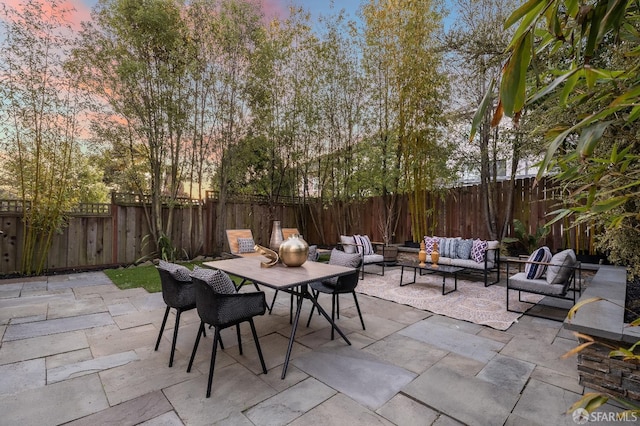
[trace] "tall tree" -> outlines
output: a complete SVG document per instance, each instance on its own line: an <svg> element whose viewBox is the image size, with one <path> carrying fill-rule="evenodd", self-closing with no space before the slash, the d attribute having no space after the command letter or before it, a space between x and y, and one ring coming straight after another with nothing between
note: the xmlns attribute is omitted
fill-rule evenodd
<svg viewBox="0 0 640 426"><path fill-rule="evenodd" d="M434 1L409 1L372 0L362 8L366 26L366 47L365 56L373 82L384 85L375 90L377 138L386 146L385 150L396 153L395 169L401 171L402 184L409 195L413 237L416 242L433 227L435 219L426 202L426 192L443 185L451 175L447 167L447 159L451 148L443 138L443 130L446 123L443 113L450 88L442 66L442 50L436 36L442 31L442 18L441 3Z"/></svg>
<svg viewBox="0 0 640 426"><path fill-rule="evenodd" d="M3 18L0 22L5 37L0 53L0 123L0 134L5 153L2 157L4 180L15 188L22 202L24 218L22 258L21 268L23 274L41 273L45 267L53 235L66 223L65 213L81 198L76 179L80 176L81 153L78 142L82 131L79 120L84 107L76 81L63 66L66 55L72 46L71 29L67 22L71 12L61 1L50 1L45 9L42 3L34 0L27 0L19 8L10 8L5 4L2 9Z"/></svg>
<svg viewBox="0 0 640 426"><path fill-rule="evenodd" d="M512 0L458 0L456 7L456 20L446 37L451 62L447 65L455 82L454 88L455 94L454 115L459 126L468 129L468 124L474 119L474 130L471 134L472 149L465 152L470 152L470 165L472 169L479 171L483 213L489 238L501 240L506 236L510 226L512 215L512 201L515 188L515 178L523 148L521 134L507 126L492 126L492 116L501 107L498 101L498 89L495 83L499 78L502 66L506 57L505 50L508 44L510 35L508 31L503 31L502 26L513 5ZM508 191L504 202L497 197L498 164L510 158L510 179L503 187ZM473 116L477 106L484 102L486 107ZM502 224L497 221L502 214Z"/></svg>
<svg viewBox="0 0 640 426"><path fill-rule="evenodd" d="M107 100L112 116L107 125L120 128L127 139L132 158L141 147L147 160L148 171L150 178L151 202L147 217L151 236L155 243L157 253L163 252L168 248L162 246L171 244L167 237L171 232L173 209L173 202L177 197L181 188L185 158L184 151L184 138L187 132L190 103L186 92L190 54L190 39L181 16L180 4L173 0L101 0L93 13L94 22L86 25L81 35L81 46L75 53L75 67L82 75L87 87L98 97ZM162 213L164 196L168 200L169 213L165 222ZM138 188L142 196L144 187Z"/></svg>

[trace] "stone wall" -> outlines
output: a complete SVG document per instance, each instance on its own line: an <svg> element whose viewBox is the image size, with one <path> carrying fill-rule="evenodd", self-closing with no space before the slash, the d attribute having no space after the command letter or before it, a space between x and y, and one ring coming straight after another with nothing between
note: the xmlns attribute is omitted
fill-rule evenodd
<svg viewBox="0 0 640 426"><path fill-rule="evenodd" d="M609 354L613 347L617 348L621 347L628 348L630 344L603 339L596 339L605 345L594 344L581 351L578 356L577 366L580 378L580 384L592 390L631 400L640 401L640 365L617 358L611 358ZM583 339L579 339L581 344L587 341Z"/></svg>

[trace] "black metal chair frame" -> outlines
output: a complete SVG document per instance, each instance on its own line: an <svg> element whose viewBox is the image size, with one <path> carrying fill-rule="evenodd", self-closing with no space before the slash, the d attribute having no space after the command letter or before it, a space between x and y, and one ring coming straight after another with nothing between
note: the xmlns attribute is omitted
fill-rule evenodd
<svg viewBox="0 0 640 426"><path fill-rule="evenodd" d="M581 262L577 261L574 265L562 265L561 268L568 268L571 270L567 280L563 284L564 288L562 294L554 294L529 288L525 289L519 287L511 282L510 267L511 262L519 264L519 271L521 270L521 266L527 263L531 263L546 266L560 266L556 264L544 262L536 262L520 260L507 260L507 268L506 272L507 276L506 293L506 307L507 311L522 314L549 319L555 319L544 316L531 313L527 310L523 312L517 311L509 308L509 290L518 291L518 302L531 303L521 299L522 292L529 293L558 299L571 301L575 304L582 291ZM567 295L571 292L572 296Z"/></svg>
<svg viewBox="0 0 640 426"><path fill-rule="evenodd" d="M220 331L224 329L236 325L239 353L243 354L239 324L243 322L249 322L261 365L263 373L268 374L253 320L253 316L265 314L267 307L265 293L261 291L249 293L221 294L214 291L206 282L194 277L193 280L196 292L196 306L201 322L190 359L187 372L191 371L201 336L205 333L205 323L214 327L214 335L206 395L208 399L211 394L212 381L218 344L221 344Z"/></svg>
<svg viewBox="0 0 640 426"><path fill-rule="evenodd" d="M335 322L336 315L339 320L339 295L352 293L363 330L366 330L362 315L356 295L355 289L359 281L359 271L357 270L352 274L339 277L335 286L324 282L314 282L310 284L311 289L315 298L318 298L319 293L332 294L332 302L331 319ZM307 324L307 327L309 327L315 307L315 304L311 310ZM331 335L331 340L334 340L334 329L332 326Z"/></svg>
<svg viewBox="0 0 640 426"><path fill-rule="evenodd" d="M176 309L176 318L175 322L169 364L170 368L173 364L176 344L181 315L184 312L196 308L195 295L195 290L193 282L179 281L174 278L169 271L157 267L161 280L163 299L167 305L162 323L155 347L155 351L158 350L171 308Z"/></svg>

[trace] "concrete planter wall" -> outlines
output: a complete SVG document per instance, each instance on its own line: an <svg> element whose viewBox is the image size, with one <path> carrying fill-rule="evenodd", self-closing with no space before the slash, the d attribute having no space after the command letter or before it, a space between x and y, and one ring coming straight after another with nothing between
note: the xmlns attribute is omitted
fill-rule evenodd
<svg viewBox="0 0 640 426"><path fill-rule="evenodd" d="M601 266L589 285L582 295L580 300L588 299L594 297L600 297L607 300L590 303L580 308L571 322L565 321L564 327L569 330L576 331L594 337L599 341L615 347L629 347L640 339L640 327L629 327L624 322L624 311L626 291L626 268L613 266ZM640 365L609 357L610 348L599 345L592 345L578 355L578 370L580 378L580 384L590 389L630 400L640 401ZM585 343L581 338L580 343Z"/></svg>

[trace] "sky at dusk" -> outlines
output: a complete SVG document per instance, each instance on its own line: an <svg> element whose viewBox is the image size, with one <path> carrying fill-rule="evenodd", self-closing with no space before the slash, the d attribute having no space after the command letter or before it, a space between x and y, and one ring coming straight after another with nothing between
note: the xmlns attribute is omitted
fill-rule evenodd
<svg viewBox="0 0 640 426"><path fill-rule="evenodd" d="M277 17L284 17L288 15L288 9L290 5L300 6L311 13L313 19L317 19L321 15L328 15L335 14L344 9L348 18L357 20L357 11L360 5L363 0L337 0L333 1L329 0L259 0L263 5L263 9L267 18ZM76 11L72 19L72 25L76 28L80 28L80 22L90 20L90 14L91 10L99 0L64 0L64 6L73 7ZM452 11L452 0L444 0L448 6L450 14L445 20L445 29L449 26L453 20ZM24 0L4 0L4 3L13 8ZM45 0L42 2L46 5L48 2Z"/></svg>
<svg viewBox="0 0 640 426"><path fill-rule="evenodd" d="M361 0L337 0L332 10L330 0L296 0L293 2L290 0L260 0L263 5L263 9L267 18L278 16L282 17L288 15L288 8L292 3L307 10L316 18L320 15L326 15L336 13L343 8L351 18L356 19L356 12L359 6ZM79 27L80 22L89 20L91 10L97 2L97 0L65 0L63 5L73 7L76 11L75 15L72 20L74 27ZM23 0L5 0L4 3L11 7L15 7L20 4Z"/></svg>

